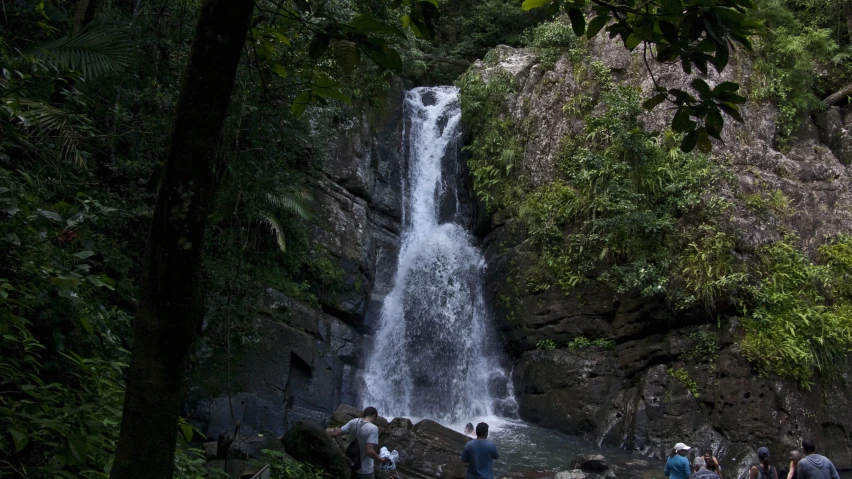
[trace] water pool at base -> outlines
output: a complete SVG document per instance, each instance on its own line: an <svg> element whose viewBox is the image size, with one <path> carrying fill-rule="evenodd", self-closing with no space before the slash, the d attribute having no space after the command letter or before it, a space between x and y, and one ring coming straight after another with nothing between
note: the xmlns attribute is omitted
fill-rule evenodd
<svg viewBox="0 0 852 479"><path fill-rule="evenodd" d="M570 465L579 454L600 454L606 457L608 463L616 473L619 479L668 479L663 475L664 460L645 457L625 451L613 446L603 446L599 447L576 436L571 436L519 420L491 417L472 420L474 424L483 421L489 424L489 438L496 444L500 458L494 465L495 478L530 479L542 479L553 478L556 472L574 469ZM852 470L839 471L840 479L852 479ZM779 475L779 479L785 479L787 465L772 464L784 473ZM463 431L463 426L452 425L453 430ZM737 479L726 475L724 479Z"/></svg>
<svg viewBox="0 0 852 479"><path fill-rule="evenodd" d="M472 420L474 424L483 421L489 424L489 437L497 446L500 459L494 462L495 478L539 479L552 478L558 471L572 470L571 463L579 454L602 454L621 479L640 479L665 478L662 473L663 462L634 455L620 449L609 446L598 447L578 437L568 435L519 420L491 417ZM452 428L461 431L463 426L453 425Z"/></svg>

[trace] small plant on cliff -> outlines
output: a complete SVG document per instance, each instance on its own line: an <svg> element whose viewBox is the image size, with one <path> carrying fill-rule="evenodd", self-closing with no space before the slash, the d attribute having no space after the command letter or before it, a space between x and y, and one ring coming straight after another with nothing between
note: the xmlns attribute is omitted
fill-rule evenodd
<svg viewBox="0 0 852 479"><path fill-rule="evenodd" d="M543 339L545 340L541 340L536 343L536 348L543 350L552 350L556 348L556 345L554 341L550 339Z"/></svg>
<svg viewBox="0 0 852 479"><path fill-rule="evenodd" d="M578 44L578 39L572 30L569 21L567 17L561 17L553 21L540 24L525 32L523 39L525 46L530 47L539 57L542 66L548 70L553 69L556 62L563 53Z"/></svg>
<svg viewBox="0 0 852 479"><path fill-rule="evenodd" d="M668 375L675 379L679 382L691 393L694 398L698 399L700 395L699 392L698 385L695 381L690 378L688 373L685 369L681 368L675 370L674 368L669 368L667 371Z"/></svg>
<svg viewBox="0 0 852 479"><path fill-rule="evenodd" d="M615 348L615 341L609 338L599 338L591 340L584 336L578 336L568 343L568 348L577 349L592 346L610 350Z"/></svg>
<svg viewBox="0 0 852 479"><path fill-rule="evenodd" d="M719 348L717 344L718 340L718 336L715 332L704 330L700 330L690 334L686 338L690 346L680 357L684 359L698 362L703 361L714 361L717 357Z"/></svg>

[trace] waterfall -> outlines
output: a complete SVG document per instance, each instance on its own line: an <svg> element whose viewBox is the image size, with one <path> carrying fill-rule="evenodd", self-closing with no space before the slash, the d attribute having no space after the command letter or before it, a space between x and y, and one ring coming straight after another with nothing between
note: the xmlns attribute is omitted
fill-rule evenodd
<svg viewBox="0 0 852 479"><path fill-rule="evenodd" d="M371 349L368 353L364 373L363 404L377 407L381 415L393 417L431 418L446 424L462 424L481 416L510 415L516 406L494 333L495 326L484 302L484 259L464 225L470 218L470 208L464 207L464 182L454 173L459 171L460 124L461 114L457 89L453 87L424 87L407 91L404 108L406 121L404 144L407 158L407 174L403 184L404 208L402 240L393 289L385 298Z"/></svg>

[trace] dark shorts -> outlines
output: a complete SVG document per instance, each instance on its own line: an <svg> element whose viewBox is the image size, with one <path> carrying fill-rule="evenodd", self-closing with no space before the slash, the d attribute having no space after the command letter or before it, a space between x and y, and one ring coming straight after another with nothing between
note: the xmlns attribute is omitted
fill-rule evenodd
<svg viewBox="0 0 852 479"><path fill-rule="evenodd" d="M361 474L355 471L352 471L351 475L351 479L374 479L374 473L366 474Z"/></svg>

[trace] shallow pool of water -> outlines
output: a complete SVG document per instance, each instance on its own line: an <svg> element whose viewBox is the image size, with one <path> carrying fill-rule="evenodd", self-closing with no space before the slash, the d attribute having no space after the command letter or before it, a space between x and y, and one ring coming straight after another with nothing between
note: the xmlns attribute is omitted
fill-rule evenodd
<svg viewBox="0 0 852 479"><path fill-rule="evenodd" d="M552 478L556 472L572 469L571 464L579 454L602 454L621 479L651 479L657 477L664 478L660 461L633 455L618 448L605 446L598 447L576 436L571 436L522 421L496 417L474 419L473 424L483 421L489 424L489 438L496 444L500 458L494 464L495 476L499 478L535 479ZM464 427L460 425L451 425L455 429L461 431Z"/></svg>
<svg viewBox="0 0 852 479"><path fill-rule="evenodd" d="M571 436L524 421L497 417L477 418L470 420L474 425L483 421L489 424L489 437L497 446L500 457L494 464L495 477L501 479L544 479L553 478L556 472L573 469L570 464L579 454L600 454L605 456L608 463L616 473L619 479L666 479L663 472L665 462L625 451L613 446L605 446L599 447L576 436ZM840 479L852 479L852 471L840 471ZM461 432L465 426L459 424L447 425Z"/></svg>

